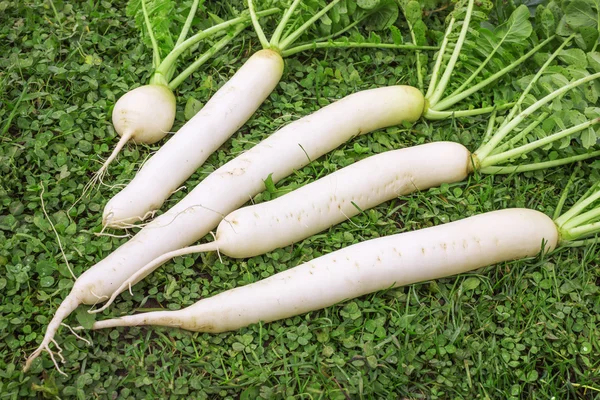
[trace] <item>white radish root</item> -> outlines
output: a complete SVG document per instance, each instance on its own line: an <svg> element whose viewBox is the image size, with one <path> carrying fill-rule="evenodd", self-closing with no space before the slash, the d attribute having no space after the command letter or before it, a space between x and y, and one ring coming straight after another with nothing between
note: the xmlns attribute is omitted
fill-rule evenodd
<svg viewBox="0 0 600 400"><path fill-rule="evenodd" d="M180 202L139 231L133 238L81 275L75 283L65 303L60 306L49 326L39 349L28 359L27 366L49 345L61 323L79 304L93 305L107 300L128 279L146 264L162 254L187 246L199 240L218 225L223 216L240 207L251 198L265 189L264 181L269 175L276 182L355 136L407 121L415 121L420 117L424 107L423 95L416 89L406 86L395 86L359 92L333 103L310 115L288 125L243 154L223 166L206 178Z"/></svg>
<svg viewBox="0 0 600 400"><path fill-rule="evenodd" d="M120 139L112 152L84 189L84 194L94 187L96 183L101 183L108 167L114 160L127 142L131 141L135 143L153 144L162 139L172 128L176 113L176 100L174 94L167 86L156 84L149 84L134 89L128 92L117 101L112 113L112 122Z"/></svg>
<svg viewBox="0 0 600 400"><path fill-rule="evenodd" d="M220 293L180 310L152 312L95 322L93 329L109 328L120 326L153 325L178 327L186 330L215 333L234 330L259 322L269 322L324 308L340 302L380 290L458 274L501 262L535 256L541 251L551 251L557 246L558 232L552 219L537 211L525 209L507 209L487 213L434 227L366 241L334 252L257 282Z"/></svg>

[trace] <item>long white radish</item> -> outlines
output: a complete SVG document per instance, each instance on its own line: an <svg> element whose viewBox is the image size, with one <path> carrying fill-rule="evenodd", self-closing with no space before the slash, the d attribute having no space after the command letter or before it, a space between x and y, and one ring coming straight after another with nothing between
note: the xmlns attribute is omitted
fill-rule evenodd
<svg viewBox="0 0 600 400"><path fill-rule="evenodd" d="M130 240L79 277L68 295L59 307L48 326L39 348L26 360L25 369L29 368L34 359L43 351L51 352L49 347L62 321L80 304L96 304L107 300L117 288L138 270L158 256L194 243L215 228L224 216L238 208L265 189L264 181L269 175L276 182L355 136L404 122L417 120L423 111L424 101L422 94L416 89L408 86L392 86L359 92L346 97L286 126L205 178L196 188L170 210L147 225Z"/></svg>
<svg viewBox="0 0 600 400"><path fill-rule="evenodd" d="M356 215L360 212L397 197L446 183L460 182L467 177L470 163L470 153L464 146L451 142L436 142L388 152L369 157L271 201L238 209L229 214L219 223L214 241L165 253L139 270L114 291L107 303L94 312L105 310L118 295L142 276L146 276L165 262L179 255L218 250L221 254L236 258L249 258L300 241Z"/></svg>
<svg viewBox="0 0 600 400"><path fill-rule="evenodd" d="M252 55L228 82L222 86L197 114L191 119L147 161L128 185L106 204L103 214L103 224L110 227L120 227L129 225L140 220L139 216L144 216L160 208L166 199L190 176L234 133L244 124L275 88L281 77L284 65L283 60L279 54L271 50L261 50Z"/></svg>
<svg viewBox="0 0 600 400"><path fill-rule="evenodd" d="M93 325L94 329L122 326L155 325L178 327L187 330L216 333L238 329L254 323L273 321L328 307L342 301L380 290L453 275L505 261L535 256L542 250L551 251L556 247L558 240L558 231L552 219L537 211L525 209L507 209L500 211L490 212L439 226L366 241L334 252L252 284L236 288L202 300L186 308L176 311L162 311L145 313L97 322Z"/></svg>

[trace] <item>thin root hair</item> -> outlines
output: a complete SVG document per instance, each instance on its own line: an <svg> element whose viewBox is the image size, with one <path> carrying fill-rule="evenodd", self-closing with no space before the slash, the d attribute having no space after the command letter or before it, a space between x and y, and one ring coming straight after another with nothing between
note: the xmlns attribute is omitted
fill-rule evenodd
<svg viewBox="0 0 600 400"><path fill-rule="evenodd" d="M41 189L40 196L41 206L42 210L52 229L57 239L61 253L63 257L67 267L70 273L74 280L78 279L77 278L74 273L68 261L61 242L60 237L57 231L46 210L44 201L43 196L45 189L43 183L41 183Z"/></svg>

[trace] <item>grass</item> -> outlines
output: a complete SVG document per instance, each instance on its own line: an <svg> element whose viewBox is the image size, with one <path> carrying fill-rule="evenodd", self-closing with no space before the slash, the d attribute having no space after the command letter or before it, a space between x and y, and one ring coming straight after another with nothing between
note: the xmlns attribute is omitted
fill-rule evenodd
<svg viewBox="0 0 600 400"><path fill-rule="evenodd" d="M94 346L87 346L63 328L56 339L63 349L65 377L58 374L45 354L26 375L20 371L25 358L37 345L49 319L73 282L60 253L58 242L41 207L40 195L43 187L45 205L76 275L110 253L127 239L93 235L101 230L101 209L118 188L102 187L67 214L86 182L116 141L109 122L110 110L117 97L149 75L151 57L119 3L99 2L0 2L0 12L7 16L0 29L0 366L0 399L46 398L347 399L396 399L525 398L600 399L600 247L564 249L544 257L487 267L468 274L375 293L324 310L268 324L257 324L235 332L213 335L158 328L130 328L84 333ZM508 207L529 207L551 215L572 169L568 168L504 177L472 176L469 180L396 199L293 246L245 260L219 259L214 253L179 258L166 265L134 287L134 296L124 293L102 317L119 315L148 307L179 308L227 289L253 282L317 256L365 239L431 226L483 212ZM188 189L223 163L288 122L355 91L390 84L416 84L412 56L384 51L330 51L289 58L281 85L250 121L187 182ZM485 117L391 128L352 141L279 183L274 191L261 194L254 201L265 201L370 154L434 140L455 140L473 149L485 127ZM258 45L255 38L247 34L179 89L178 127L184 122L184 105L191 99L205 101ZM109 171L107 183L126 183L155 147L128 146ZM440 32L444 11L428 13L428 23ZM597 163L582 167L580 175L598 179ZM66 322L74 326L87 315L85 306ZM166 204L167 208L186 194L180 190Z"/></svg>

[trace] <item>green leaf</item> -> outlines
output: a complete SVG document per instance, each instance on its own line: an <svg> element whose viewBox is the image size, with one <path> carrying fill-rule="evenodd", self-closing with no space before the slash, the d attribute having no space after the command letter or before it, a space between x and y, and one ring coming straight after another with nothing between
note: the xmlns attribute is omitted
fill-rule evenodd
<svg viewBox="0 0 600 400"><path fill-rule="evenodd" d="M494 30L494 34L505 42L510 43L518 43L528 38L531 34L533 30L532 26L529 20L530 14L528 7L524 5L521 5L513 12L506 23L498 27Z"/></svg>
<svg viewBox="0 0 600 400"><path fill-rule="evenodd" d="M588 149L595 145L597 141L597 138L595 130L591 127L587 128L589 129L584 130L582 134L581 135L581 140L582 144L585 149Z"/></svg>
<svg viewBox="0 0 600 400"><path fill-rule="evenodd" d="M272 194L276 192L277 189L276 189L272 176L272 174L269 174L267 178L264 181L265 186L267 191Z"/></svg>
<svg viewBox="0 0 600 400"><path fill-rule="evenodd" d="M594 71L595 72L600 72L600 52L591 52L587 54L587 60L589 65Z"/></svg>
<svg viewBox="0 0 600 400"><path fill-rule="evenodd" d="M78 307L75 313L75 316L80 325L82 326L86 329L91 329L96 319L97 314L93 314L89 313L85 307Z"/></svg>
<svg viewBox="0 0 600 400"><path fill-rule="evenodd" d="M175 3L170 0L145 0L146 8L148 12L149 19L162 56L166 55L174 47L174 43L172 35L170 31L171 22L176 20L173 17L175 9ZM126 15L134 19L136 25L141 32L145 44L151 48L151 43L145 23L141 0L130 0L126 8Z"/></svg>
<svg viewBox="0 0 600 400"><path fill-rule="evenodd" d="M240 395L240 400L253 400L259 398L260 393L260 389L257 387L249 387L244 390Z"/></svg>
<svg viewBox="0 0 600 400"><path fill-rule="evenodd" d="M597 14L592 7L591 2L586 0L574 0L566 7L565 12L566 22L571 28L576 30L581 27L586 26L598 26L598 18Z"/></svg>
<svg viewBox="0 0 600 400"><path fill-rule="evenodd" d="M357 0L357 5L361 8L367 10L371 10L380 5L380 0Z"/></svg>
<svg viewBox="0 0 600 400"><path fill-rule="evenodd" d="M475 277L469 277L463 282L462 286L465 291L468 291L473 290L479 286L480 282L479 278Z"/></svg>
<svg viewBox="0 0 600 400"><path fill-rule="evenodd" d="M418 45L426 45L427 43L426 35L427 31L427 27L424 21L417 21L412 27L413 33L415 37L417 46Z"/></svg>
<svg viewBox="0 0 600 400"><path fill-rule="evenodd" d="M539 18L538 23L543 33L546 37L553 35L556 30L556 20L553 12L548 8L542 7L544 6L539 6L538 11L541 7L542 10Z"/></svg>
<svg viewBox="0 0 600 400"><path fill-rule="evenodd" d="M585 52L583 50L576 48L562 50L558 56L560 60L564 62L569 65L572 65L579 68L587 68L587 60Z"/></svg>
<svg viewBox="0 0 600 400"><path fill-rule="evenodd" d="M567 37L574 33L573 29L570 27L566 20L566 16L563 16L559 22L556 29L556 34L560 36Z"/></svg>
<svg viewBox="0 0 600 400"><path fill-rule="evenodd" d="M403 43L403 39L401 31L395 26L393 25L389 27L390 31L394 44L399 45Z"/></svg>
<svg viewBox="0 0 600 400"><path fill-rule="evenodd" d="M397 3L393 0L382 0L379 4L379 6L372 10L366 21L365 26L366 30L372 30L377 31L387 29L395 23L399 15L399 11Z"/></svg>
<svg viewBox="0 0 600 400"><path fill-rule="evenodd" d="M194 116L202 109L203 105L203 103L193 97L189 97L187 101L185 106L184 115L186 120L189 120Z"/></svg>
<svg viewBox="0 0 600 400"><path fill-rule="evenodd" d="M40 285L45 288L50 287L54 284L54 278L51 276L47 276L40 278Z"/></svg>
<svg viewBox="0 0 600 400"><path fill-rule="evenodd" d="M412 26L418 21L422 20L422 12L421 5L417 1L411 0L406 5L404 8L404 13L407 20Z"/></svg>
<svg viewBox="0 0 600 400"><path fill-rule="evenodd" d="M588 50L593 49L594 45L598 42L598 40L600 33L595 27L591 27L585 26L580 28L579 29L579 35L577 35L576 40L577 44L582 48Z"/></svg>

